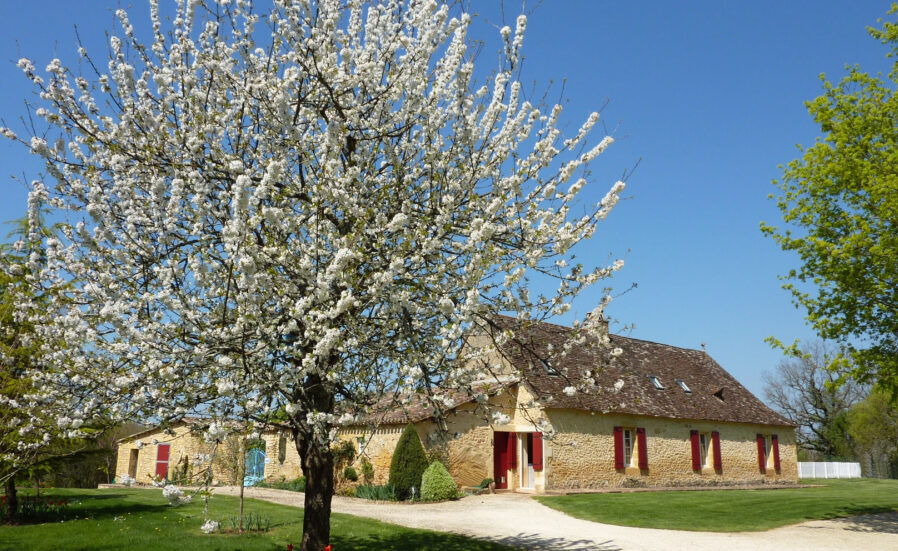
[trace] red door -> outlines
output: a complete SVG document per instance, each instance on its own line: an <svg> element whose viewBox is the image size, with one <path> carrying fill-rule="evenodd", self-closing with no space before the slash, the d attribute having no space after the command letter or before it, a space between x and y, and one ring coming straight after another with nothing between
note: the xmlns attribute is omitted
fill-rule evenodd
<svg viewBox="0 0 898 551"><path fill-rule="evenodd" d="M507 432L494 432L494 480L496 489L508 489L508 470L514 468L514 461L516 450L516 440L515 433Z"/></svg>
<svg viewBox="0 0 898 551"><path fill-rule="evenodd" d="M170 449L170 444L158 444L157 449L157 457L155 474L163 479L167 478Z"/></svg>

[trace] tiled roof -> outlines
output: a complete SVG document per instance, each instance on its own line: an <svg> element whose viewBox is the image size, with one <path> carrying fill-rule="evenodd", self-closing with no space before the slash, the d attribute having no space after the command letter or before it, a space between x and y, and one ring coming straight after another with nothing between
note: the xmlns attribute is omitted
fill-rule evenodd
<svg viewBox="0 0 898 551"><path fill-rule="evenodd" d="M364 424L381 425L414 423L435 417L436 411L430 400L419 394L412 395L407 404L403 404L397 396L391 393L381 399L372 407L372 411L359 422ZM501 384L493 384L486 387L473 387L471 393L457 390L441 391L440 395L444 404L440 408L445 412L449 412L460 406L473 401L475 393L484 391L491 396L506 387Z"/></svg>
<svg viewBox="0 0 898 551"><path fill-rule="evenodd" d="M615 412L669 418L720 421L786 426L793 426L788 421L765 405L703 351L688 349L616 335L611 336L611 348L619 347L623 352L609 364L609 349L580 346L572 349L569 354L547 370L540 358L548 357L548 344L559 350L572 329L547 323L538 323L519 333L516 344L504 347L507 359L522 372L523 378L537 394L545 407L577 409L600 412ZM581 379L587 369L597 374L593 376L599 391L566 395L562 389ZM517 323L511 318L501 318L500 325L509 327ZM655 376L664 388L657 389L650 376ZM614 391L614 383L623 380L623 387ZM683 381L690 392L684 390L677 381ZM549 370L554 370L561 375L551 375Z"/></svg>

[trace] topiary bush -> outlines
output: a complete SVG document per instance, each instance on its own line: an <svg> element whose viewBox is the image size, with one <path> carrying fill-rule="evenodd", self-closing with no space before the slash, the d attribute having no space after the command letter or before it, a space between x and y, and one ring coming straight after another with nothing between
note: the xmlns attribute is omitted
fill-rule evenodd
<svg viewBox="0 0 898 551"><path fill-rule="evenodd" d="M416 493L420 495L422 476L424 472L428 467L426 456L423 447L413 424L409 423L403 431L394 451L390 467L389 484L394 486L397 500L405 500L412 497L412 488L416 488Z"/></svg>
<svg viewBox="0 0 898 551"><path fill-rule="evenodd" d="M358 481L358 476L357 472L353 466L347 466L343 471L343 478L349 481L354 482Z"/></svg>
<svg viewBox="0 0 898 551"><path fill-rule="evenodd" d="M457 485L442 463L435 461L426 469L422 476L421 493L422 499L426 501L438 501L457 497L458 491Z"/></svg>

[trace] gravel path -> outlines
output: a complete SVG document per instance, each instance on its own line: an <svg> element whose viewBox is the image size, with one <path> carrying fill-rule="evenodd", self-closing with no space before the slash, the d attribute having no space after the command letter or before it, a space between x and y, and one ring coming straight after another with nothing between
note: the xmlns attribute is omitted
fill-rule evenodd
<svg viewBox="0 0 898 551"><path fill-rule="evenodd" d="M452 532L530 550L598 551L664 551L672 549L688 549L696 551L730 551L784 549L800 551L838 551L860 549L883 551L898 551L898 512L823 521L813 521L762 532L721 533L676 531L627 527L603 524L577 519L544 506L524 494L499 494L467 497L457 501L413 505L389 503L377 503L365 500L335 496L332 507L334 512L366 517L409 527ZM304 494L264 488L247 488L245 496L283 504L302 507ZM217 495L238 495L238 487L221 487L214 490Z"/></svg>

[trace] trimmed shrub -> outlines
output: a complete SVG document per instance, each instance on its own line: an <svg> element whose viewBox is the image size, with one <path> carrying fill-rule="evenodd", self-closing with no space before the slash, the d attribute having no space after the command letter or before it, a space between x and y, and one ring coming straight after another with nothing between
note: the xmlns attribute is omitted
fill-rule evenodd
<svg viewBox="0 0 898 551"><path fill-rule="evenodd" d="M393 486L398 500L405 500L412 497L412 488L416 488L416 494L420 495L421 482L423 473L428 467L426 456L422 444L413 424L409 423L404 429L396 446L392 459L390 469L389 484Z"/></svg>
<svg viewBox="0 0 898 551"><path fill-rule="evenodd" d="M484 478L481 482L479 486L481 489L485 489L489 487L490 484L494 482L492 478Z"/></svg>
<svg viewBox="0 0 898 551"><path fill-rule="evenodd" d="M343 478L352 482L356 482L358 479L358 475L355 469L351 466L347 466L343 471Z"/></svg>
<svg viewBox="0 0 898 551"><path fill-rule="evenodd" d="M438 501L457 497L458 491L457 485L442 463L435 461L427 468L422 477L421 494L422 499L428 501Z"/></svg>
<svg viewBox="0 0 898 551"><path fill-rule="evenodd" d="M363 456L362 455L360 468L362 477L365 483L369 485L373 482L374 478L374 470L373 466L370 462L367 457Z"/></svg>

